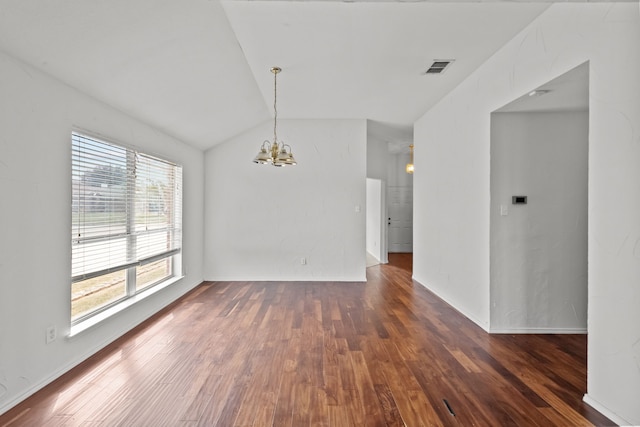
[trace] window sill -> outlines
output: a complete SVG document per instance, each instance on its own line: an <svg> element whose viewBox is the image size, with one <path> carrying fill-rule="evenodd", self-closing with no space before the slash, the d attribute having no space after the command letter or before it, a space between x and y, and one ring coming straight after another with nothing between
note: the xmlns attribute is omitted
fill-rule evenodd
<svg viewBox="0 0 640 427"><path fill-rule="evenodd" d="M77 324L71 326L68 338L72 338L93 327L121 312L152 295L168 287L182 279L185 276L178 276L169 279L144 291L113 306Z"/></svg>

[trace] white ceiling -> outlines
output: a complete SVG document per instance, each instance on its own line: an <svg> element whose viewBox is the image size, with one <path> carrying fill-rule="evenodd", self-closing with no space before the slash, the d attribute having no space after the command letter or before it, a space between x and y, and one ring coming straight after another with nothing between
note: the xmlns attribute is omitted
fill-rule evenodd
<svg viewBox="0 0 640 427"><path fill-rule="evenodd" d="M274 65L284 68L278 79L278 112L280 118L370 118L380 139L403 144L412 136L412 123L551 4L544 2L489 1L468 3L454 2L224 1L191 0L0 0L0 49L52 75L78 89L199 148L206 149L272 118L273 76L268 70ZM423 75L433 59L456 59L443 75Z"/></svg>
<svg viewBox="0 0 640 427"><path fill-rule="evenodd" d="M587 111L589 108L589 70L588 63L584 63L537 88L531 88L532 90L541 91L547 91L540 95L531 96L528 92L500 109L496 112L543 112L566 111Z"/></svg>
<svg viewBox="0 0 640 427"><path fill-rule="evenodd" d="M179 1L173 0L0 0L0 49L56 77L70 85L199 148L205 149L258 124L270 118L270 114L219 2L200 0Z"/></svg>

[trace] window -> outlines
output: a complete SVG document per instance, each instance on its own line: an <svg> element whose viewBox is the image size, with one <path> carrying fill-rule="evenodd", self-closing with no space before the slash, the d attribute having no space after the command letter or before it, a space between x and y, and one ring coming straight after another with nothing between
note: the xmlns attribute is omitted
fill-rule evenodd
<svg viewBox="0 0 640 427"><path fill-rule="evenodd" d="M179 165L127 148L73 131L72 136L72 234L71 321L75 324L135 295L139 292L180 274L182 229L182 169Z"/></svg>

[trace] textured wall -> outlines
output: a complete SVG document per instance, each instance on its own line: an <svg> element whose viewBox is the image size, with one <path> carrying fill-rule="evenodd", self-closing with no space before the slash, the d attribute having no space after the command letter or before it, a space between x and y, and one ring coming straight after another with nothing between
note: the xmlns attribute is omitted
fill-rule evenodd
<svg viewBox="0 0 640 427"><path fill-rule="evenodd" d="M367 160L367 177L387 181L387 171L389 160L388 144L384 141L378 139L374 136L368 133L367 138L367 152L366 156ZM369 120L368 122L368 128L369 126Z"/></svg>
<svg viewBox="0 0 640 427"><path fill-rule="evenodd" d="M492 332L561 332L584 333L587 329L587 217L588 111L579 112L531 113L493 113L491 120L491 318L490 327ZM512 205L512 195L526 195L528 199L525 205ZM507 208L506 215L501 214L501 206Z"/></svg>
<svg viewBox="0 0 640 427"><path fill-rule="evenodd" d="M0 53L0 289L0 413L4 411L179 297L202 281L203 179L203 152L187 146L75 90L20 62ZM71 223L71 132L73 125L92 131L182 164L184 189L183 210L184 225L183 242L183 265L187 272L184 279L72 338L67 338L70 329ZM45 331L48 326L57 326L58 339L45 345Z"/></svg>
<svg viewBox="0 0 640 427"><path fill-rule="evenodd" d="M365 235L366 225L366 120L280 120L278 137L292 146L298 166L279 168L251 163L261 142L272 135L272 123L266 123L207 151L205 155L205 278L209 280L316 280L365 281L366 259ZM301 265L301 258L306 258L306 265Z"/></svg>
<svg viewBox="0 0 640 427"><path fill-rule="evenodd" d="M487 330L490 318L489 271L490 219L490 114L529 91L587 61L590 67L588 271L588 401L608 415L628 424L640 424L640 256L640 78L640 22L637 3L556 3L415 123L416 165L421 165L414 175L415 205L414 244L414 277Z"/></svg>

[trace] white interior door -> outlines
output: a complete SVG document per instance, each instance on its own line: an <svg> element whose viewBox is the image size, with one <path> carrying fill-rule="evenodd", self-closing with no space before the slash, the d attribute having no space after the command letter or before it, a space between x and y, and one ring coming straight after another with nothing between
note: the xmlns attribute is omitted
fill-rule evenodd
<svg viewBox="0 0 640 427"><path fill-rule="evenodd" d="M378 262L383 263L388 263L387 255L386 236L387 232L386 227L386 185L382 180L367 178L366 184L367 188L366 234L366 246L367 252L375 257Z"/></svg>
<svg viewBox="0 0 640 427"><path fill-rule="evenodd" d="M388 246L389 252L413 252L412 240L413 229L413 188L409 186L395 186L388 188Z"/></svg>

